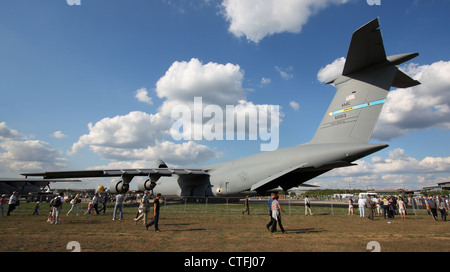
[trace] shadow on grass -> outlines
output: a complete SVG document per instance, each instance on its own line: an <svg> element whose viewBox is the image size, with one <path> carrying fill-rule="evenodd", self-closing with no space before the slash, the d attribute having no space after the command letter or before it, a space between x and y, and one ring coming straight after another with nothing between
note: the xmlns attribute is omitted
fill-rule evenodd
<svg viewBox="0 0 450 272"><path fill-rule="evenodd" d="M311 233L319 233L324 232L327 230L323 230L312 228L305 228L303 229L289 229L285 230L285 233L289 234L290 233L298 234Z"/></svg>

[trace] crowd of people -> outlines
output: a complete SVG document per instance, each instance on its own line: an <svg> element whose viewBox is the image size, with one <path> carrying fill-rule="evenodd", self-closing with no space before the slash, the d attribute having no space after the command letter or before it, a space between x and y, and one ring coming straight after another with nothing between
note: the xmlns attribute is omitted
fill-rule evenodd
<svg viewBox="0 0 450 272"><path fill-rule="evenodd" d="M398 214L402 219L406 219L408 203L414 210L418 207L417 199L409 197L395 196L368 197L364 198L361 195L357 203L360 215L360 217L366 217L366 210L369 219L373 220L375 211L379 217L381 215L385 218L393 218ZM440 212L440 217L442 221L447 221L447 217L449 206L449 197L441 196L431 196L426 199L420 198L425 204L428 214L432 215L433 219L437 222L438 218L437 210ZM353 215L354 206L354 202L352 198L348 199L349 206L348 211L348 215Z"/></svg>
<svg viewBox="0 0 450 272"><path fill-rule="evenodd" d="M125 199L125 194L118 194L113 197L106 192L96 192L94 196L87 202L87 209L84 215L98 215L103 212L104 215L106 212L108 202L113 201L114 203L114 209L112 217L112 220L123 220L123 206ZM50 210L47 217L47 221L51 224L61 224L61 213L64 203L67 201L71 206L65 216L69 216L73 211L77 217L80 215L79 205L82 201L82 196L78 194L66 198L63 192L60 192L59 194L52 198L48 202ZM155 225L155 231L159 231L158 225L161 194L157 194L153 202L153 216L149 221L147 217L151 207L149 192L145 191L142 199L138 194L137 197L139 204L138 213L134 219L136 222L142 219L147 229L151 226ZM8 205L8 209L6 215L10 216L11 212L20 204L19 197L17 192L13 192L9 198L5 194L0 197L0 207L3 218L5 211L5 205ZM41 201L37 201L32 215L39 215L39 211L41 208Z"/></svg>
<svg viewBox="0 0 450 272"><path fill-rule="evenodd" d="M440 220L447 221L447 216L449 208L449 197L443 196L431 196L425 199L421 197L417 198L397 196L388 196L374 197L369 195L366 197L360 196L356 202L353 198L348 198L348 215L353 215L355 204L358 208L360 217L367 217L372 221L375 215L382 216L386 219L392 219L399 214L401 219L406 219L408 207L417 208L419 203L426 206L428 213L432 216L435 221L439 221L438 211L440 214ZM85 215L91 215L95 214L106 213L107 203L111 201L115 202L112 220L123 220L123 206L125 199L125 194L118 194L113 197L105 192L101 193L97 192L89 201ZM154 200L152 205L149 192L147 190L141 198L138 194L139 207L134 220L136 224L141 220L147 229L151 226L155 225L155 231L159 231L158 225L161 195L159 193ZM270 219L266 226L269 231L273 234L277 231L277 224L282 232L284 232L281 217L281 212L285 213L279 201L279 195L273 192L268 200L268 207ZM61 212L65 198L64 193L60 192L58 195L49 201L50 210L47 220L50 224L60 224L61 220ZM8 199L6 195L2 195L0 199L0 205L2 213L2 218L4 215L4 206L8 203L7 217L12 212L19 203L19 198L16 191ZM81 202L81 195L77 194L66 199L71 206L66 215L69 216L73 211L77 217L79 214L79 205ZM311 204L308 196L304 196L305 215L313 215ZM245 209L242 214L246 213L250 216L249 197L247 196L245 202ZM39 215L40 203L38 200L32 215ZM149 220L148 215L151 210L153 207L153 215Z"/></svg>

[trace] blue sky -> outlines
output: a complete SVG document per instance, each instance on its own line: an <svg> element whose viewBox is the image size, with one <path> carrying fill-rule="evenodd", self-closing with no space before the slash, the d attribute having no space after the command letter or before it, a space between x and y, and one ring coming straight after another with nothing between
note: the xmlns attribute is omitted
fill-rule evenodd
<svg viewBox="0 0 450 272"><path fill-rule="evenodd" d="M155 159L162 158L168 165L187 166L207 164L250 155L260 151L260 141L174 141L168 133L169 124L168 114L175 103L189 103L188 95L210 97L207 102L212 104L279 105L282 116L279 131L280 138L279 147L301 144L311 139L335 93L335 87L323 84L323 78L340 65L346 55L353 30L379 16L387 55L419 51L420 56L400 68L422 82L421 86L403 90L392 90L370 142L387 143L390 147L358 162L360 166L335 170L308 183L328 188L406 188L419 189L426 185L450 181L450 157L448 144L450 123L450 34L448 29L450 1L409 0L381 1L381 5L370 5L364 0L241 0L155 0L151 1L99 0L80 0L81 5L68 5L66 0L44 1L7 0L2 3L0 20L0 177L18 177L21 172L53 170L78 170L90 168L152 167ZM97 180L83 183L85 187L98 186Z"/></svg>

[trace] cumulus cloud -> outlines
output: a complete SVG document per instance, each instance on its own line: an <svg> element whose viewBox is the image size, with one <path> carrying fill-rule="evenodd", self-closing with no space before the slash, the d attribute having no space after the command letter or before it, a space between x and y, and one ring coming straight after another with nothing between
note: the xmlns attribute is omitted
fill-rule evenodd
<svg viewBox="0 0 450 272"><path fill-rule="evenodd" d="M413 78L421 82L421 84L410 88L400 89L395 88L391 89L376 126L372 137L384 141L388 141L394 138L407 135L413 130L433 128L450 129L450 97L448 94L450 91L450 61L439 61L428 65L419 65L414 63L400 67L401 70ZM342 57L320 69L317 75L318 81L325 82L340 75L346 60Z"/></svg>
<svg viewBox="0 0 450 272"><path fill-rule="evenodd" d="M202 97L203 101L208 104L225 105L235 104L237 101L245 99L245 92L242 85L244 74L239 65L231 64L220 64L211 62L204 64L198 59L194 58L189 61L174 62L167 71L164 76L160 78L156 84L156 92L158 97L167 99L162 111L165 115L168 111L163 109L174 102L187 103L193 103L193 97Z"/></svg>
<svg viewBox="0 0 450 272"><path fill-rule="evenodd" d="M321 82L328 82L328 81L336 78L341 75L345 64L346 59L345 57L341 57L332 62L332 63L325 66L320 69L317 75L317 79Z"/></svg>
<svg viewBox="0 0 450 272"><path fill-rule="evenodd" d="M371 161L360 160L355 162L358 166L335 169L321 177L325 180L318 183L323 186L330 186L327 182L330 178L342 184L351 182L355 188L365 188L365 186L373 188L395 188L404 187L418 189L426 185L441 182L450 172L450 157L431 157L429 156L419 160L410 156L405 153L404 149L398 148L388 152L387 157L383 158L379 156L372 157ZM344 178L345 183L340 179L335 178Z"/></svg>
<svg viewBox="0 0 450 272"><path fill-rule="evenodd" d="M24 137L24 135L20 134L18 131L7 127L6 122L0 122L0 140L25 138Z"/></svg>
<svg viewBox="0 0 450 272"><path fill-rule="evenodd" d="M61 139L67 137L65 134L60 131L56 131L51 135L54 137L58 139Z"/></svg>
<svg viewBox="0 0 450 272"><path fill-rule="evenodd" d="M153 114L137 111L124 115L103 119L94 124L88 124L89 133L81 136L73 145L68 154L72 156L87 146L102 158L110 160L117 163L127 161L148 161L147 166L153 161L159 159L165 159L168 163L183 164L199 163L218 156L222 154L202 144L190 140L203 140L192 138L182 140L172 138L171 130L175 120L172 114L173 109L182 105L193 111L195 98L201 98L202 105L200 110L204 110L208 105L213 105L226 112L225 108L229 105L238 105L238 111L246 112L254 109L255 105L251 102L246 100L245 90L242 85L244 74L239 65L231 64L222 64L211 62L205 64L194 58L189 61L177 61L173 63L162 77L157 81L155 91L158 96L164 100L157 112ZM225 124L208 122L208 118L201 118L197 120L193 119L192 130L183 131L189 135L195 131L213 131ZM147 96L146 88L142 88L136 92L136 96L140 101Z"/></svg>
<svg viewBox="0 0 450 272"><path fill-rule="evenodd" d="M4 150L0 154L0 170L4 172L8 172L14 173L18 171L41 171L45 169L52 170L58 170L65 166L64 159L60 157L61 154L56 150L51 147L49 143L38 140L30 140L25 136L17 131L6 126L4 122L0 124L0 150Z"/></svg>
<svg viewBox="0 0 450 272"><path fill-rule="evenodd" d="M148 92L146 88L140 88L135 92L135 96L138 100L138 101L149 104L149 105L153 105L152 98L148 96Z"/></svg>
<svg viewBox="0 0 450 272"><path fill-rule="evenodd" d="M257 43L267 36L283 32L300 33L304 25L308 22L309 18L320 10L325 8L333 4L344 4L349 0L248 0L244 1L240 0L225 0L222 2L223 14L226 20L229 24L229 31L237 37L244 37L253 42Z"/></svg>
<svg viewBox="0 0 450 272"><path fill-rule="evenodd" d="M290 102L289 104L291 108L297 111L300 107L300 105L295 101L290 101Z"/></svg>
<svg viewBox="0 0 450 272"><path fill-rule="evenodd" d="M386 103L382 111L378 122L375 128L373 137L382 140L388 140L398 137L407 135L413 130L432 128L450 129L450 97L448 94L450 91L450 61L441 61L428 65L411 64L400 68L408 75L421 82L421 85L416 86L404 89L393 89L388 96Z"/></svg>

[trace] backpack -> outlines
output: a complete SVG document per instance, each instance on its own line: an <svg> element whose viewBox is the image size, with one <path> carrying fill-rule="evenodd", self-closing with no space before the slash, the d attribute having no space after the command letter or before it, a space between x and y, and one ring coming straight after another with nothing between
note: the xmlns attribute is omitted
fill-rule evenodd
<svg viewBox="0 0 450 272"><path fill-rule="evenodd" d="M54 198L51 202L52 207L60 207L61 205L61 198L57 196L57 197Z"/></svg>

